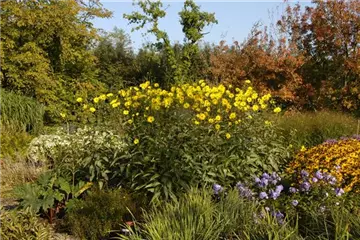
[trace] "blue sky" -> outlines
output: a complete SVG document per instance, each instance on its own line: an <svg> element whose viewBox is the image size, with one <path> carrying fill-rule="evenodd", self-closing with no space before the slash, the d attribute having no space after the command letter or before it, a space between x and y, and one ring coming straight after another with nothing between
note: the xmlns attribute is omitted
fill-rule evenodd
<svg viewBox="0 0 360 240"><path fill-rule="evenodd" d="M268 25L273 22L274 24L284 10L285 6L282 1L241 1L230 0L224 1L202 0L195 2L201 6L201 11L214 12L218 23L208 27L205 31L210 33L206 35L203 40L212 43L219 43L222 39L231 44L234 40L241 42L248 36L253 25L258 21ZM102 3L105 8L113 12L113 17L109 19L95 19L93 22L95 27L109 31L116 27L120 28L130 35L132 41L132 45L136 50L148 41L154 41L154 37L150 35L143 36L146 30L131 32L133 26L128 24L127 20L123 18L124 12L128 14L139 9L135 6L133 6L132 1L126 0L103 0ZM178 0L174 1L163 1L163 6L167 8L167 14L165 18L161 19L159 25L161 29L167 32L171 41L175 41L182 42L184 37L179 20L178 12L183 8L183 2ZM300 1L301 5L309 5L310 1Z"/></svg>

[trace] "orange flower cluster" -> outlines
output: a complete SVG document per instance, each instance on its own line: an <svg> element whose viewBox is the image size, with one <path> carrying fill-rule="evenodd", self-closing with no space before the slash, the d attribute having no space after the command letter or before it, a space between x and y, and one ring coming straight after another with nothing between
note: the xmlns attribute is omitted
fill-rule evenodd
<svg viewBox="0 0 360 240"><path fill-rule="evenodd" d="M360 192L360 139L351 138L337 141L333 140L314 147L304 151L300 151L295 157L294 161L290 163L289 167L287 170L288 173L298 173L303 169L313 173L318 170L322 170L330 173L337 178L338 181L346 192L353 191Z"/></svg>

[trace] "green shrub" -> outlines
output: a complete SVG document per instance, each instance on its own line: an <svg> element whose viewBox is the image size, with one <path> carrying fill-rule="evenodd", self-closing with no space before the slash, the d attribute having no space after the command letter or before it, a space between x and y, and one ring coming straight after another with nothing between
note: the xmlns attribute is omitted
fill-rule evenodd
<svg viewBox="0 0 360 240"><path fill-rule="evenodd" d="M15 210L7 211L1 208L0 220L1 218L1 239L6 240L22 239L31 240L47 240L52 239L52 232L50 227L44 223L40 221L34 213L28 209L22 210Z"/></svg>
<svg viewBox="0 0 360 240"><path fill-rule="evenodd" d="M27 131L36 134L40 132L43 126L44 107L35 100L31 98L23 96L18 95L14 93L6 91L1 88L1 96L0 100L1 104L1 123L4 125L11 126L17 130Z"/></svg>
<svg viewBox="0 0 360 240"><path fill-rule="evenodd" d="M293 114L274 117L274 120L281 130L279 133L285 137L286 137L287 141L293 144L295 148L299 149L302 145L309 147L323 143L325 140L330 139L339 138L343 136L349 136L357 133L358 120L348 115L338 112L322 111L320 112L294 113Z"/></svg>
<svg viewBox="0 0 360 240"><path fill-rule="evenodd" d="M85 200L80 200L74 203L68 210L66 217L66 221L72 234L81 239L96 240L109 236L111 230L120 230L125 222L127 220L131 220L130 212L136 212L135 204L129 194L122 190L100 190L98 189L91 192L85 197Z"/></svg>

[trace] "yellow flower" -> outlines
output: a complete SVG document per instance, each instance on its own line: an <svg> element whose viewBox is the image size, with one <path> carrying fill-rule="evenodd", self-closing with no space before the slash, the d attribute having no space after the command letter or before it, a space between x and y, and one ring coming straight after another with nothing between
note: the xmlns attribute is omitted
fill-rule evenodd
<svg viewBox="0 0 360 240"><path fill-rule="evenodd" d="M302 152L306 151L306 148L303 144L300 150Z"/></svg>
<svg viewBox="0 0 360 240"><path fill-rule="evenodd" d="M93 107L92 106L89 110L91 111L89 112L95 112L97 110Z"/></svg>
<svg viewBox="0 0 360 240"><path fill-rule="evenodd" d="M60 113L60 116L63 118L67 117L66 116L66 114L64 113Z"/></svg>
<svg viewBox="0 0 360 240"><path fill-rule="evenodd" d="M226 133L226 138L229 139L231 138L231 134L230 133Z"/></svg>
<svg viewBox="0 0 360 240"><path fill-rule="evenodd" d="M80 103L84 100L80 97L75 100L79 103Z"/></svg>
<svg viewBox="0 0 360 240"><path fill-rule="evenodd" d="M157 84L156 82L154 85L155 88L158 88L159 86L158 82Z"/></svg>
<svg viewBox="0 0 360 240"><path fill-rule="evenodd" d="M220 125L218 124L216 124L215 127L216 130L219 130L220 129Z"/></svg>
<svg viewBox="0 0 360 240"><path fill-rule="evenodd" d="M221 116L219 115L218 114L215 118L216 121L221 121Z"/></svg>
<svg viewBox="0 0 360 240"><path fill-rule="evenodd" d="M137 138L135 138L133 142L134 142L135 145L139 143L139 139Z"/></svg>
<svg viewBox="0 0 360 240"><path fill-rule="evenodd" d="M127 122L129 123L127 124L132 124L133 122L132 118L131 120L130 118Z"/></svg>
<svg viewBox="0 0 360 240"><path fill-rule="evenodd" d="M231 119L231 120L236 118L236 112L235 114L234 112L230 114L229 119Z"/></svg>
<svg viewBox="0 0 360 240"><path fill-rule="evenodd" d="M124 110L123 113L124 115L128 115L129 113L129 111L128 110Z"/></svg>
<svg viewBox="0 0 360 240"><path fill-rule="evenodd" d="M186 103L182 106L186 109L190 107L189 103Z"/></svg>
<svg viewBox="0 0 360 240"><path fill-rule="evenodd" d="M253 105L252 107L253 111L258 111L259 110L259 106L257 105Z"/></svg>
<svg viewBox="0 0 360 240"><path fill-rule="evenodd" d="M250 102L248 103L252 102L253 99L249 97L248 99L247 97L247 102Z"/></svg>
<svg viewBox="0 0 360 240"><path fill-rule="evenodd" d="M266 119L265 124L266 126L270 126L271 124L271 122L267 120Z"/></svg>
<svg viewBox="0 0 360 240"><path fill-rule="evenodd" d="M99 102L99 98L97 97L93 99L94 103L98 103Z"/></svg>
<svg viewBox="0 0 360 240"><path fill-rule="evenodd" d="M100 95L99 99L100 98L102 100L106 100L106 96L107 95L104 94Z"/></svg>
<svg viewBox="0 0 360 240"><path fill-rule="evenodd" d="M88 105L86 104L85 105L84 103L83 108L85 111L88 107Z"/></svg>
<svg viewBox="0 0 360 240"><path fill-rule="evenodd" d="M113 93L109 93L105 96L110 97L114 96L113 95Z"/></svg>
<svg viewBox="0 0 360 240"><path fill-rule="evenodd" d="M120 104L120 102L116 102L112 104L112 107L115 108L119 106Z"/></svg>
<svg viewBox="0 0 360 240"><path fill-rule="evenodd" d="M197 116L200 120L204 121L202 120L205 120L206 116L204 113L199 113L201 114L197 114Z"/></svg>
<svg viewBox="0 0 360 240"><path fill-rule="evenodd" d="M193 122L197 125L201 124L200 123L200 122L196 120Z"/></svg>
<svg viewBox="0 0 360 240"><path fill-rule="evenodd" d="M209 124L210 123L214 123L214 119L213 118L209 118L211 119L208 119Z"/></svg>
<svg viewBox="0 0 360 240"><path fill-rule="evenodd" d="M150 124L151 123L155 120L153 116L148 116L147 120Z"/></svg>
<svg viewBox="0 0 360 240"><path fill-rule="evenodd" d="M249 80L245 80L245 83L250 84L252 82Z"/></svg>
<svg viewBox="0 0 360 240"><path fill-rule="evenodd" d="M277 113L281 112L281 108L280 107L276 107L273 111L275 112L273 113Z"/></svg>

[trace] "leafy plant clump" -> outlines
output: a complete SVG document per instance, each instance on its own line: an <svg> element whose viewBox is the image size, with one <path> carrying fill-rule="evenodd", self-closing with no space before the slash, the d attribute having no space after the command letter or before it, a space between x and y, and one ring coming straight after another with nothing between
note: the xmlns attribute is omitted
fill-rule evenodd
<svg viewBox="0 0 360 240"><path fill-rule="evenodd" d="M59 175L70 177L76 181L92 181L102 185L107 184L110 178L108 175L112 175L116 169L113 166L116 161L120 161L122 156L126 151L127 145L121 136L117 135L110 131L102 131L86 127L80 128L73 134L65 133L61 131L51 135L43 135L36 138L31 142L28 152L28 159L32 162L51 167L61 174Z"/></svg>
<svg viewBox="0 0 360 240"><path fill-rule="evenodd" d="M136 87L122 89L116 94L111 93L94 98L91 102L84 102L87 111L93 112L95 116L102 116L107 112L115 112L122 116L117 124L123 124L126 133L129 158L123 161L117 161L114 165L120 171L116 172L119 183L128 186L134 190L148 194L154 200L173 198L190 187L195 185L218 182L225 184L235 183L236 179L242 178L258 171L268 171L277 170L286 162L290 155L288 145L284 143L282 137L276 134L271 122L265 119L262 113L271 107L271 98L269 94L261 96L256 92L248 80L243 89L223 85L211 86L201 79L198 83L174 85L168 90L162 89L156 83L152 85L148 81ZM275 107L272 114L278 114L282 109Z"/></svg>
<svg viewBox="0 0 360 240"><path fill-rule="evenodd" d="M75 183L74 181L71 182L64 178L56 175L51 172L45 172L33 183L26 183L21 185L14 188L14 195L18 199L20 208L28 208L35 213L39 213L47 217L51 223L56 216L56 214L63 210L67 203L72 199L78 198L81 194L87 190L92 186L91 182L87 183L80 181Z"/></svg>
<svg viewBox="0 0 360 240"><path fill-rule="evenodd" d="M131 213L135 213L137 210L134 202L130 195L123 190L103 190L95 189L86 196L84 200L75 201L67 210L66 220L68 227L73 235L81 239L97 240L110 235L112 231L116 230L117 231L121 230L126 221L131 220Z"/></svg>

